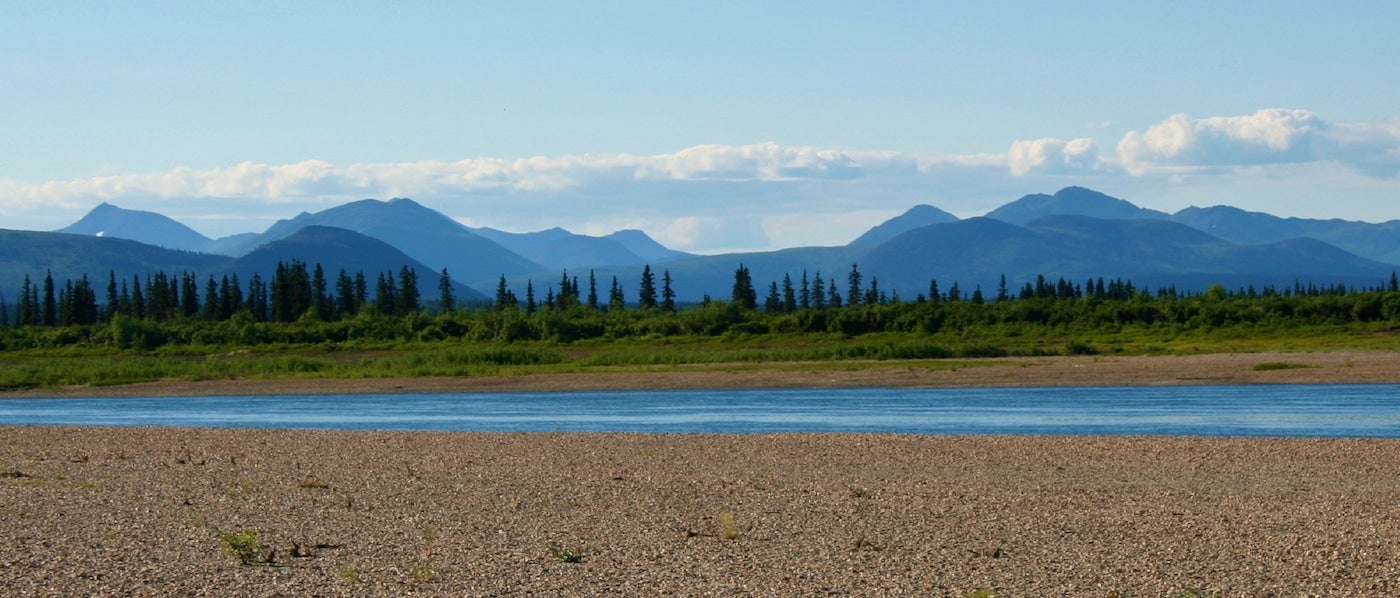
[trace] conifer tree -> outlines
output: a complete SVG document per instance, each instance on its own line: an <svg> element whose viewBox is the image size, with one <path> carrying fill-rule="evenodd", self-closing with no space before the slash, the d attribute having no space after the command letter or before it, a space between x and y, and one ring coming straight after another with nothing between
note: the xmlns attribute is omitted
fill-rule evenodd
<svg viewBox="0 0 1400 598"><path fill-rule="evenodd" d="M790 313L796 311L797 305L796 293L790 275L785 273L782 288L783 312Z"/></svg>
<svg viewBox="0 0 1400 598"><path fill-rule="evenodd" d="M782 311L782 301L779 293L779 289L776 282L770 282L770 287L765 298L764 307L765 311L771 313L777 313Z"/></svg>
<svg viewBox="0 0 1400 598"><path fill-rule="evenodd" d="M859 306L863 298L861 289L862 277L857 265L853 264L850 274L848 276L848 287L846 299L847 307L853 308Z"/></svg>
<svg viewBox="0 0 1400 598"><path fill-rule="evenodd" d="M620 311L624 309L625 305L625 299L622 288L619 283L617 277L613 275L609 298L609 310L614 311Z"/></svg>
<svg viewBox="0 0 1400 598"><path fill-rule="evenodd" d="M129 316L139 319L147 316L147 307L139 276L133 276L132 290L130 299Z"/></svg>
<svg viewBox="0 0 1400 598"><path fill-rule="evenodd" d="M17 310L17 326L27 326L38 322L36 302L30 299L33 291L33 286L27 273L24 277L21 288L21 295Z"/></svg>
<svg viewBox="0 0 1400 598"><path fill-rule="evenodd" d="M752 282L751 275L746 266L741 263L735 273L731 299L733 303L744 309L756 309L757 305L757 295Z"/></svg>
<svg viewBox="0 0 1400 598"><path fill-rule="evenodd" d="M590 268L589 279L589 290L587 302L589 308L596 311L599 307L599 299L597 291L596 279L594 271Z"/></svg>
<svg viewBox="0 0 1400 598"><path fill-rule="evenodd" d="M318 319L322 321L332 321L334 312L334 303L328 291L328 284L321 264L317 263L314 268L311 285L312 297L312 302Z"/></svg>
<svg viewBox="0 0 1400 598"><path fill-rule="evenodd" d="M814 276L810 301L810 306L814 309L825 309L827 306L827 295L825 289L825 283L821 276L820 271L817 271Z"/></svg>
<svg viewBox="0 0 1400 598"><path fill-rule="evenodd" d="M201 318L206 321L216 321L220 319L219 315L221 303L218 284L213 275L209 275L206 285L204 302L202 307Z"/></svg>
<svg viewBox="0 0 1400 598"><path fill-rule="evenodd" d="M342 267L338 273L335 286L336 298L335 305L338 318L350 318L358 312L357 295L354 281Z"/></svg>
<svg viewBox="0 0 1400 598"><path fill-rule="evenodd" d="M660 306L663 311L672 312L676 311L675 293L672 288L672 281L668 268L663 270L663 279L662 298Z"/></svg>
<svg viewBox="0 0 1400 598"><path fill-rule="evenodd" d="M812 307L812 297L806 269L804 269L802 273L799 289L798 300L798 307L805 310Z"/></svg>
<svg viewBox="0 0 1400 598"><path fill-rule="evenodd" d="M120 305L117 288L118 289L114 271L109 270L109 280L107 288L107 300L104 315L105 319L109 320L117 313Z"/></svg>
<svg viewBox="0 0 1400 598"><path fill-rule="evenodd" d="M399 287L395 305L397 315L406 315L419 312L421 308L421 297L418 286L416 271L404 264L399 271Z"/></svg>
<svg viewBox="0 0 1400 598"><path fill-rule="evenodd" d="M440 310L445 313L450 313L455 311L455 295L447 268L444 267L441 272L439 283L439 302ZM515 305L514 297L511 293L510 302L513 308Z"/></svg>
<svg viewBox="0 0 1400 598"><path fill-rule="evenodd" d="M499 279L495 295L495 299L493 305L494 311L501 311L515 307L511 294L507 286L506 278L503 273Z"/></svg>
<svg viewBox="0 0 1400 598"><path fill-rule="evenodd" d="M656 308L658 304L655 283L655 278L648 263L644 268L642 273L639 291L639 304L641 309L651 309Z"/></svg>
<svg viewBox="0 0 1400 598"><path fill-rule="evenodd" d="M55 326L57 323L57 306L54 283L51 272L47 273L43 283L43 297L41 307L41 324L48 326Z"/></svg>

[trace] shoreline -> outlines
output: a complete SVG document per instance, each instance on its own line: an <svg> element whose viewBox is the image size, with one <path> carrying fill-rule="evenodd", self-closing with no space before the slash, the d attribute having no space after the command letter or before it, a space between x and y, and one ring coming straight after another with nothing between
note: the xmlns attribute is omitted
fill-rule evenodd
<svg viewBox="0 0 1400 598"><path fill-rule="evenodd" d="M1291 384L1400 384L1400 351L1345 351L1246 353L1159 356L1112 356L1019 357L949 360L942 362L828 362L771 364L771 368L749 364L716 364L663 371L606 371L466 377L322 379L242 379L195 381L172 380L99 387L77 386L0 392L0 398L160 397L229 395L520 392L552 392L578 390L651 390L758 388L927 387L1135 386Z"/></svg>

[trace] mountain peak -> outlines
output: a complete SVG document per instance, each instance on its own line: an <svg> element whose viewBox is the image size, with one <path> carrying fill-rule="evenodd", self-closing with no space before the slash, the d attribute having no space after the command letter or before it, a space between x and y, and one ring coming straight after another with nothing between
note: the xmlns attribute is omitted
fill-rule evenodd
<svg viewBox="0 0 1400 598"><path fill-rule="evenodd" d="M1169 218L1167 214L1153 210L1141 208L1125 200L1115 198L1094 190L1082 187L1070 186L1057 191L1054 195L1030 194L989 212L987 217L1015 224L1024 225L1046 216L1057 215L1076 215L1111 220L1146 218Z"/></svg>
<svg viewBox="0 0 1400 598"><path fill-rule="evenodd" d="M851 246L874 246L885 242L905 232L926 226L959 221L957 217L945 211L927 204L919 204L900 215L885 222L871 229L850 243Z"/></svg>
<svg viewBox="0 0 1400 598"><path fill-rule="evenodd" d="M202 251L210 244L211 240L186 226L168 217L154 212L124 209L103 201L75 223L55 232L126 239L166 248L193 251Z"/></svg>

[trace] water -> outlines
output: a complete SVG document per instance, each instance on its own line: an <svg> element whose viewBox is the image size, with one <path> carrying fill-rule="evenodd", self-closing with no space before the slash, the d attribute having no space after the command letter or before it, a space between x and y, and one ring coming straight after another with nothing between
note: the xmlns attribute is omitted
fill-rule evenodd
<svg viewBox="0 0 1400 598"><path fill-rule="evenodd" d="M492 431L596 431L668 433L875 432L917 434L1113 434L1317 437L1400 437L1400 385L1261 386L925 389L867 389L728 390L269 396L0 400L0 424L125 426L132 425L261 428Z"/></svg>

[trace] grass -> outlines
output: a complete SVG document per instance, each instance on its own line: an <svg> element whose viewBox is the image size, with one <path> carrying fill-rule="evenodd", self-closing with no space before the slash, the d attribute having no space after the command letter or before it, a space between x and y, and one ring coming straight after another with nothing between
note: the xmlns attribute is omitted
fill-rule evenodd
<svg viewBox="0 0 1400 598"><path fill-rule="evenodd" d="M415 583L429 583L438 581L441 577L430 561L416 561L409 564L409 579Z"/></svg>
<svg viewBox="0 0 1400 598"><path fill-rule="evenodd" d="M236 558L244 565L255 565L270 562L270 551L257 540L255 531L230 532L223 530L215 530L219 540L224 549L225 553Z"/></svg>
<svg viewBox="0 0 1400 598"><path fill-rule="evenodd" d="M805 370L876 370L896 367L957 368L988 363L988 359L1013 359L1026 356L1108 354L1122 355L1238 353L1400 349L1400 336L1380 333L1362 325L1280 329L1257 327L1204 330L1167 326L1088 331L1051 326L1028 330L1001 330L993 327L925 334L913 333L879 333L848 337L831 333L694 336L589 340L570 343L543 341L500 343L485 341L410 341L324 344L269 344L253 346L169 346L147 352L95 346L0 351L0 390L52 388L74 385L108 386L162 380L191 381L241 379L267 380L503 376L559 373L692 371L697 368L729 371L801 368ZM1258 371L1294 367L1282 362L1255 366Z"/></svg>
<svg viewBox="0 0 1400 598"><path fill-rule="evenodd" d="M584 555L584 549L579 546L552 545L549 550L552 557L566 563L577 563L582 562Z"/></svg>

